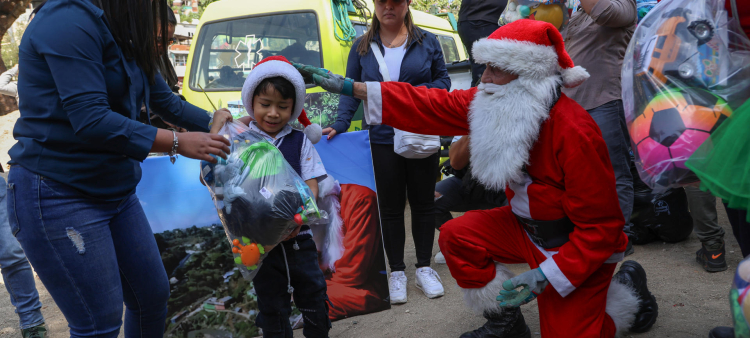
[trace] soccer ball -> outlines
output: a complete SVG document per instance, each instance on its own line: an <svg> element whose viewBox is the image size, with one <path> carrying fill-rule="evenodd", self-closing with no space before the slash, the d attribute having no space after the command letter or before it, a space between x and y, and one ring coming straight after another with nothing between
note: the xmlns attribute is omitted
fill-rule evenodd
<svg viewBox="0 0 750 338"><path fill-rule="evenodd" d="M685 162L723 121L731 115L732 111L726 101L710 92L696 88L670 89L655 96L629 126L629 131L638 168L643 181L651 187L658 186L668 187L698 181L696 177L685 167Z"/></svg>

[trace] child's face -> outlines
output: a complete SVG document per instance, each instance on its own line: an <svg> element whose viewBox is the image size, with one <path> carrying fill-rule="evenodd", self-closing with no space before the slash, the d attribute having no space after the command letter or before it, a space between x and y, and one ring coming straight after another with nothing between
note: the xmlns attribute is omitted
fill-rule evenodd
<svg viewBox="0 0 750 338"><path fill-rule="evenodd" d="M292 114L294 99L290 98L284 99L278 91L272 85L265 89L265 93L261 93L253 98L253 105L254 117L258 127L272 137L276 136L290 120Z"/></svg>

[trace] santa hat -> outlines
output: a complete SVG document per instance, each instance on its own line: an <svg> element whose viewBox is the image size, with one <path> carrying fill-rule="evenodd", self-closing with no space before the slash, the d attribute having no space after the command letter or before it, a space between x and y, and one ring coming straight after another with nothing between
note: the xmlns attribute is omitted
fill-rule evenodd
<svg viewBox="0 0 750 338"><path fill-rule="evenodd" d="M578 86L589 77L589 73L583 68L575 65L565 50L562 36L555 26L547 22L527 19L521 19L500 27L487 38L474 43L472 50L476 63L489 64L520 76L537 79L542 79L552 76L562 75L562 82L565 87L570 88Z"/></svg>
<svg viewBox="0 0 750 338"><path fill-rule="evenodd" d="M305 133L312 143L316 143L322 138L322 129L320 125L311 123L308 118L303 108L306 94L306 87L303 79L298 70L283 56L270 56L257 63L250 72L244 83L241 93L243 104L250 117L254 117L253 106L253 95L258 85L265 79L275 77L282 77L291 82L295 89L296 95L291 120L297 120L305 127L303 132Z"/></svg>

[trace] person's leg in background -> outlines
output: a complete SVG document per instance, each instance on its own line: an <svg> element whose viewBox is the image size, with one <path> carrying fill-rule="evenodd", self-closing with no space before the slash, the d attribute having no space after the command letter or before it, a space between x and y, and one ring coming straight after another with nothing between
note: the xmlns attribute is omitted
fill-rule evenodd
<svg viewBox="0 0 750 338"><path fill-rule="evenodd" d="M411 211L412 225L412 233L415 246L417 259L416 268L416 286L423 291L428 298L434 298L444 295L444 290L439 275L430 266L435 233L434 198L436 176L433 174L438 166L439 157L437 153L426 158L420 159L406 159L406 179L407 195Z"/></svg>
<svg viewBox="0 0 750 338"><path fill-rule="evenodd" d="M740 246L743 257L748 257L750 254L750 222L747 221L747 211L737 209L729 208L727 204L724 204L729 220L733 230L733 233L737 241Z"/></svg>
<svg viewBox="0 0 750 338"><path fill-rule="evenodd" d="M696 260L707 272L714 272L723 271L728 268L725 257L724 237L725 233L723 229L718 223L716 204L716 198L709 192L702 191L697 187L688 186L684 188L687 196L690 211L693 221L693 227L696 234L703 246L696 253Z"/></svg>
<svg viewBox="0 0 750 338"><path fill-rule="evenodd" d="M480 21L462 21L458 23L458 33L469 55L469 59L471 63L472 81L472 88L478 85L482 74L485 69L485 64L477 64L474 59L472 49L474 42L482 38L486 38L496 30L499 26L496 24Z"/></svg>
<svg viewBox="0 0 750 338"><path fill-rule="evenodd" d="M616 180L616 187L618 194L620 207L626 222L629 221L632 212L634 195L633 184L633 179L630 170L630 164L629 135L626 127L622 100L614 100L588 111L599 127L603 137L607 145Z"/></svg>
<svg viewBox="0 0 750 338"><path fill-rule="evenodd" d="M389 289L392 304L401 304L407 301L405 266L404 259L405 236L404 213L406 201L406 159L394 152L393 145L371 144L371 148L381 221L385 251L391 271L389 282ZM434 167L429 176L434 178Z"/></svg>
<svg viewBox="0 0 750 338"><path fill-rule="evenodd" d="M7 291L19 317L19 322L23 337L46 337L46 328L44 324L44 318L41 312L42 307L36 287L32 269L20 245L11 230L8 219L7 204L7 184L4 178L0 177L0 268Z"/></svg>

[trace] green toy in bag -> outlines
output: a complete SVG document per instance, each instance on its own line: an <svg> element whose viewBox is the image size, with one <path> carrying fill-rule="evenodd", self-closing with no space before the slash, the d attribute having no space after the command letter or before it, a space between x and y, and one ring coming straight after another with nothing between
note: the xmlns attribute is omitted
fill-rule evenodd
<svg viewBox="0 0 750 338"><path fill-rule="evenodd" d="M748 324L750 321L750 300L747 293L750 292L750 258L746 258L739 264L735 274L732 288L729 294L730 307L733 317L735 336L737 338L750 338L750 327Z"/></svg>
<svg viewBox="0 0 750 338"><path fill-rule="evenodd" d="M231 141L230 153L226 160L219 158L216 164L201 161L201 176L212 195L220 218L231 244L236 264L246 267L243 276L247 279L252 279L257 272L265 256L299 226L327 222L327 213L318 209L310 189L291 166L286 161L282 153L261 135L250 130L244 125L238 122L226 124L219 133Z"/></svg>

